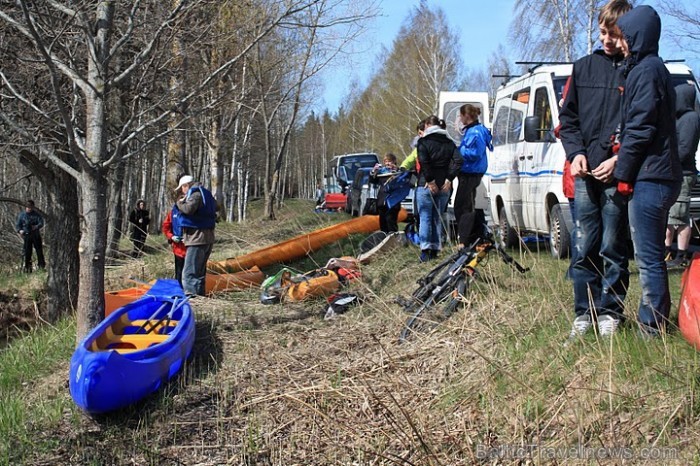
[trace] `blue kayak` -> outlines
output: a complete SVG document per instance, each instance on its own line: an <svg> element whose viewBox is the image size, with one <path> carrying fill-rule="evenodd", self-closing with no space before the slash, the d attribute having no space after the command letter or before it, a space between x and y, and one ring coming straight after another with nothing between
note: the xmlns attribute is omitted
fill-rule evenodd
<svg viewBox="0 0 700 466"><path fill-rule="evenodd" d="M113 312L88 334L75 350L70 362L70 393L76 404L89 413L98 414L122 408L138 401L157 390L179 372L192 351L195 337L194 313L177 280L157 280L143 297Z"/></svg>

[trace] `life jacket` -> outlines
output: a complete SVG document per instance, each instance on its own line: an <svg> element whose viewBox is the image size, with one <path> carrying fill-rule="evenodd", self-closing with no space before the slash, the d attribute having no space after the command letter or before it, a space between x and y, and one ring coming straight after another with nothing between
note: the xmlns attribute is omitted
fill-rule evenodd
<svg viewBox="0 0 700 466"><path fill-rule="evenodd" d="M216 219L216 202L210 191L200 186L194 186L189 189L185 199L189 199L193 192L197 190L202 194L202 203L196 212L190 215L181 214L181 219L180 226L183 227L201 229L212 229L215 227Z"/></svg>
<svg viewBox="0 0 700 466"><path fill-rule="evenodd" d="M385 201L386 207L390 209L399 204L406 198L413 186L412 183L412 174L408 171L398 173L385 182L381 189L383 189L385 193Z"/></svg>
<svg viewBox="0 0 700 466"><path fill-rule="evenodd" d="M174 236L182 237L182 228L181 224L182 218L182 214L178 208L176 204L174 204L171 213L171 228Z"/></svg>

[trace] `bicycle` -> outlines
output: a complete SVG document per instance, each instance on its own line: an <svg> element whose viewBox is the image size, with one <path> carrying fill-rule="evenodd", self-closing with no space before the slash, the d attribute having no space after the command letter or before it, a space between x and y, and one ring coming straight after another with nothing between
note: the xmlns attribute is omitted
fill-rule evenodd
<svg viewBox="0 0 700 466"><path fill-rule="evenodd" d="M410 312L411 316L407 319L406 323L399 336L399 343L403 342L413 332L420 321L421 314L435 305L444 303L443 312L445 318L449 318L462 301L470 285L478 276L476 268L492 251L496 251L501 259L520 273L524 273L530 270L521 265L506 252L500 244L489 238L485 240L480 239L467 248L463 248L442 261L426 275L418 280L419 287L411 296L410 300L402 300L397 297L397 302L403 306L406 312Z"/></svg>

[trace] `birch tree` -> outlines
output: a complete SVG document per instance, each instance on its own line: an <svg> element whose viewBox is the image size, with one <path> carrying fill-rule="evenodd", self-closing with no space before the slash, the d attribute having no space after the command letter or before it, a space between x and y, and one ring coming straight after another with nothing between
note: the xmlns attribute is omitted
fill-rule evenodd
<svg viewBox="0 0 700 466"><path fill-rule="evenodd" d="M13 0L0 3L0 23L23 41L20 48L26 66L40 70L51 81L50 94L38 106L26 97L31 94L31 85L19 75L5 72L2 86L30 117L47 119L56 125L66 156L61 156L59 151L43 150L49 172L66 174L76 181L80 194L80 237L68 237L63 240L76 242L79 255L79 287L77 303L77 339L81 339L104 316L104 271L107 243L109 178L117 163L151 147L204 109L193 109L191 104L259 41L286 21L293 23L298 14L323 2L319 0L291 0L273 5L259 22L263 25L236 56L227 57L215 71L192 80L173 105L172 92L149 93L160 88L154 74L167 56L174 32L206 7L219 3L197 0L168 3L138 0L118 2L112 0L61 2L50 0L43 2ZM111 113L111 95L129 78L134 90L128 118L118 126ZM25 138L24 144L44 146L48 141ZM122 55L126 58L120 69L114 66ZM137 46L137 54L127 53L130 46Z"/></svg>
<svg viewBox="0 0 700 466"><path fill-rule="evenodd" d="M511 24L510 37L520 53L520 60L566 61L571 62L586 53L590 53L597 38L597 17L599 8L604 4L606 0L515 0L513 20Z"/></svg>

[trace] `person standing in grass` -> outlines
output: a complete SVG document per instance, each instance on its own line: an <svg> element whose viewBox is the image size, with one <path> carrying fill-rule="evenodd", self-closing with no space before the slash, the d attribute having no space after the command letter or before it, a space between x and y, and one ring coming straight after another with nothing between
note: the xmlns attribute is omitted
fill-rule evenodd
<svg viewBox="0 0 700 466"><path fill-rule="evenodd" d="M43 250L43 246L41 234L41 230L44 226L44 222L43 218L35 209L35 204L33 200L28 200L25 205L25 209L18 216L16 223L16 230L23 242L24 267L23 270L26 273L32 273L32 250L36 250L37 260L37 265L39 269L44 269L46 266Z"/></svg>
<svg viewBox="0 0 700 466"><path fill-rule="evenodd" d="M487 150L493 151L491 132L478 120L482 110L470 104L465 104L460 107L459 120L463 136L459 148L463 161L458 178L458 185L454 203L454 213L458 227L458 248L469 246L484 230L484 226L479 224L478 217L475 207L476 203L476 191L488 167Z"/></svg>
<svg viewBox="0 0 700 466"><path fill-rule="evenodd" d="M627 208L628 196L619 193L612 173L618 160L613 148L613 136L619 132L622 89L624 83L623 54L617 42L619 32L615 21L633 7L625 0L611 0L601 10L598 17L601 48L575 62L559 117L560 121L559 135L570 163L570 171L575 180L574 196L576 209L573 247L569 272L573 283L575 316L569 338L572 339L584 334L597 321L599 335L612 335L623 320L624 305L629 281L627 238L628 225Z"/></svg>
<svg viewBox="0 0 700 466"><path fill-rule="evenodd" d="M387 197L386 182L398 171L397 162L397 157L392 153L387 153L383 159L383 164L376 164L370 172L370 181L379 184L378 194L376 199L380 225L380 230L385 233L398 232L398 215L401 208L400 202L390 208L387 205Z"/></svg>
<svg viewBox="0 0 700 466"><path fill-rule="evenodd" d="M695 156L700 138L700 116L696 110L697 94L694 82L688 82L675 86L676 96L676 106L678 151L683 173L683 181L680 194L676 202L670 209L666 237L666 258L668 267L687 267L690 257L688 250L692 233L690 218L690 204L691 192L697 181L697 172ZM674 237L677 233L677 244L678 248L675 258L670 259L670 251Z"/></svg>
<svg viewBox="0 0 700 466"><path fill-rule="evenodd" d="M620 194L631 196L629 204L629 218L636 263L639 269L642 294L638 312L641 337L654 337L660 335L667 327L671 304L667 270L664 259L666 227L669 211L679 195L683 175L677 147L675 93L669 72L658 54L662 20L651 6L643 5L630 10L617 21L621 32L617 41L625 56L626 82L623 99L621 145L614 173Z"/></svg>
<svg viewBox="0 0 700 466"><path fill-rule="evenodd" d="M445 121L433 115L425 119L425 129L423 135L417 142L418 168L419 181L416 190L416 197L420 222L419 227L420 246L421 250L420 261L426 262L436 258L442 246L441 239L442 213L445 211L451 190L451 181L458 175L462 162L462 156L453 141L447 136Z"/></svg>
<svg viewBox="0 0 700 466"><path fill-rule="evenodd" d="M178 186L176 190L181 192L183 196L176 203L177 207L182 214L180 220L186 252L182 275L183 289L187 295L205 295L205 283L207 262L212 250L215 239L214 228L215 230L217 205L213 195L199 183L195 182L192 176L186 175L180 178Z"/></svg>
<svg viewBox="0 0 700 466"><path fill-rule="evenodd" d="M148 226L150 222L150 216L149 212L145 207L145 202L142 200L138 200L135 208L130 212L129 221L132 225L131 239L134 246L132 257L138 258L141 255L145 242L147 236Z"/></svg>

